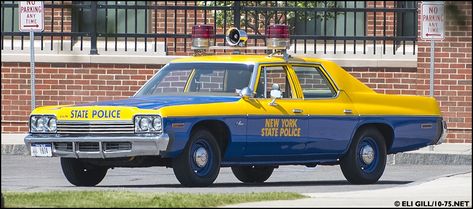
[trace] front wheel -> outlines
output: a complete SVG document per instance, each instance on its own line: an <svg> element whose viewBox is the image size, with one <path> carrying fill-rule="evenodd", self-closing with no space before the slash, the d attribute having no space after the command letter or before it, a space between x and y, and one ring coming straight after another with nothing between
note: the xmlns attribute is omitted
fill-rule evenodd
<svg viewBox="0 0 473 209"><path fill-rule="evenodd" d="M211 185L217 177L220 170L221 157L219 147L215 138L209 131L202 129L196 131L191 137L183 152L178 157L174 159L172 165L175 176L182 185L192 187L199 187Z"/></svg>
<svg viewBox="0 0 473 209"><path fill-rule="evenodd" d="M241 181L245 183L262 183L266 181L271 175L273 173L274 167L264 167L244 166L236 166L231 168L234 175Z"/></svg>
<svg viewBox="0 0 473 209"><path fill-rule="evenodd" d="M377 129L369 128L368 129L364 129L358 132L355 136L346 155L341 159L340 163L341 169L344 175L349 182L355 184L369 184L376 183L382 175L385 168L387 155L385 139Z"/></svg>
<svg viewBox="0 0 473 209"><path fill-rule="evenodd" d="M94 186L101 182L105 176L107 172L108 168L104 167L100 167L87 164L78 159L72 158L61 158L61 166L64 174L67 180L72 184L76 186Z"/></svg>

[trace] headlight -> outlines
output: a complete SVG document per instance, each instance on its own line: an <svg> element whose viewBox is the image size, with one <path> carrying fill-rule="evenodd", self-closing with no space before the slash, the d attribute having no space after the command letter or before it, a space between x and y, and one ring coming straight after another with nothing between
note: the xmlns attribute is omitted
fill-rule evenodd
<svg viewBox="0 0 473 209"><path fill-rule="evenodd" d="M55 116L51 116L45 115L46 116L40 115L34 115L30 117L30 132L33 133L55 133L57 129L57 123Z"/></svg>
<svg viewBox="0 0 473 209"><path fill-rule="evenodd" d="M162 118L158 115L146 115L140 116L142 115L138 116L135 116L134 120L135 128L135 133L161 133L162 131Z"/></svg>
<svg viewBox="0 0 473 209"><path fill-rule="evenodd" d="M151 124L150 118L146 117L144 117L140 119L139 126L142 131L147 131L152 127L150 126Z"/></svg>

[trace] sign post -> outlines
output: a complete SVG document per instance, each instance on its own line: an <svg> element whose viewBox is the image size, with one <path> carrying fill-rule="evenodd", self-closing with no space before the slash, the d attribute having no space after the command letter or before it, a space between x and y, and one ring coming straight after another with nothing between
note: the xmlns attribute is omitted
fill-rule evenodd
<svg viewBox="0 0 473 209"><path fill-rule="evenodd" d="M424 40L431 40L430 61L430 96L433 97L434 95L434 64L435 58L434 54L435 50L435 40L444 40L444 23L445 19L444 10L444 1L426 1L422 3L422 30L421 28L422 33L421 38Z"/></svg>
<svg viewBox="0 0 473 209"><path fill-rule="evenodd" d="M445 19L444 6L444 1L424 1L421 6L422 10L421 18L422 16L422 29L421 27L422 34L421 36L422 40L430 40L431 44L430 57L430 76L429 95L434 98L434 80L435 46L435 40L444 40L444 23ZM433 145L428 148L432 151L434 150Z"/></svg>
<svg viewBox="0 0 473 209"><path fill-rule="evenodd" d="M44 29L44 6L43 1L21 1L19 4L19 30L22 32L30 32L30 65L31 71L30 69L31 75L31 107L33 111L35 108L35 80L34 45L34 32L42 32Z"/></svg>

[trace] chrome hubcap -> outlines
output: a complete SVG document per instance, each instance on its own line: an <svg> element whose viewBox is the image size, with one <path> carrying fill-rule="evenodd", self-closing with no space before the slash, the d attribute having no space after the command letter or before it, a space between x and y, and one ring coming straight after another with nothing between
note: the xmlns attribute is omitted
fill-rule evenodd
<svg viewBox="0 0 473 209"><path fill-rule="evenodd" d="M201 168L205 166L207 164L208 160L208 153L206 149L202 147L199 147L194 153L194 159L197 166Z"/></svg>
<svg viewBox="0 0 473 209"><path fill-rule="evenodd" d="M361 152L362 159L365 164L368 165L372 163L374 159L374 152L373 148L370 145L366 145L362 147Z"/></svg>

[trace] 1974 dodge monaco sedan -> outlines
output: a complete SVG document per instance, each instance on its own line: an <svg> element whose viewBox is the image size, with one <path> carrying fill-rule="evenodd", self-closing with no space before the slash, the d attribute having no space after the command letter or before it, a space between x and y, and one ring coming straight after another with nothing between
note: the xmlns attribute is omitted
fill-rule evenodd
<svg viewBox="0 0 473 209"><path fill-rule="evenodd" d="M231 167L234 174L240 181L250 183L262 183L270 177L274 169L282 165L302 165L310 167L318 165L340 165L342 172L348 181L355 184L368 184L377 182L384 172L387 155L441 143L445 127L437 102L431 97L379 94L359 81L335 63L324 59L259 55L205 55L177 59L166 65L130 98L116 101L103 101L89 104L39 107L30 114L30 133L24 140L34 157L59 157L64 175L71 184L79 186L94 186L101 182L109 168L162 166L171 167L180 183L186 186L207 186L213 183L222 167Z"/></svg>

